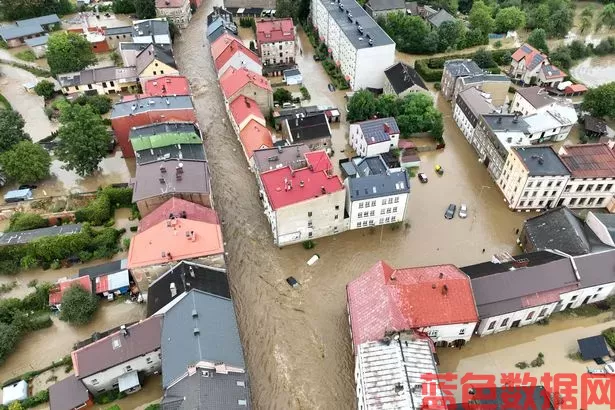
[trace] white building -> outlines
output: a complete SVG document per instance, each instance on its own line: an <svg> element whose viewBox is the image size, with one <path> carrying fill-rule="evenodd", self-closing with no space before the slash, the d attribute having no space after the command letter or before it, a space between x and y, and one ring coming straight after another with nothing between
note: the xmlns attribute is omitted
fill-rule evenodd
<svg viewBox="0 0 615 410"><path fill-rule="evenodd" d="M343 0L333 2L328 0L312 0L312 22L320 39L328 46L332 58L339 67L353 90L365 88L383 89L385 80L384 71L394 63L395 55L395 43L355 0Z"/></svg>
<svg viewBox="0 0 615 410"><path fill-rule="evenodd" d="M528 44L523 44L520 48L513 53L511 57L511 65L508 71L509 76L526 84L535 84L555 87L564 80L566 74L556 67L550 64L547 56Z"/></svg>
<svg viewBox="0 0 615 410"><path fill-rule="evenodd" d="M183 29L187 27L191 19L192 14L189 0L156 0L155 4L156 6L156 13L158 17L165 17L172 21L178 28Z"/></svg>
<svg viewBox="0 0 615 410"><path fill-rule="evenodd" d="M530 147L516 147L512 148L500 177L496 182L503 194L506 201L511 209L528 211L553 208L557 206L559 199L567 184L570 177L570 173L562 161L550 146L532 146Z"/></svg>
<svg viewBox="0 0 615 410"><path fill-rule="evenodd" d="M398 125L393 117L376 119L364 121L356 123L350 125L349 134L349 141L350 145L356 152L360 156L364 157L377 155L389 152L392 148L397 148L399 140L400 133Z"/></svg>
<svg viewBox="0 0 615 410"><path fill-rule="evenodd" d="M362 158L357 157L341 164L346 178L344 182L346 189L346 211L349 215L349 229L357 229L361 228L401 222L405 219L407 204L410 193L410 183L405 169L389 169L383 159L379 156Z"/></svg>
<svg viewBox="0 0 615 410"><path fill-rule="evenodd" d="M496 111L489 94L482 92L478 88L471 87L457 94L453 110L453 117L459 128L467 140L472 144L474 137L475 129L480 120L480 116L484 114L488 114Z"/></svg>
<svg viewBox="0 0 615 410"><path fill-rule="evenodd" d="M552 107L524 117L525 122L529 125L527 132L529 136L531 143L538 144L549 141L562 141L567 138L572 128L576 123L578 119L575 110L571 107Z"/></svg>

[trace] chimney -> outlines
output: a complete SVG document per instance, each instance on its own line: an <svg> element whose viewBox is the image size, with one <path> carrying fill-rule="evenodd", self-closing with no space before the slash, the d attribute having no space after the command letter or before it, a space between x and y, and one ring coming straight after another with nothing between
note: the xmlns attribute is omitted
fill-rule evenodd
<svg viewBox="0 0 615 410"><path fill-rule="evenodd" d="M162 174L166 173L167 169L166 171L166 166L163 164L161 164L160 167L160 171Z"/></svg>
<svg viewBox="0 0 615 410"><path fill-rule="evenodd" d="M444 275L441 271L439 274L439 279L443 279Z"/></svg>
<svg viewBox="0 0 615 410"><path fill-rule="evenodd" d="M442 295L446 296L448 292L448 287L445 283L445 285L443 285L442 290Z"/></svg>
<svg viewBox="0 0 615 410"><path fill-rule="evenodd" d="M516 112L512 121L513 123L517 123L519 118L519 114L517 113Z"/></svg>
<svg viewBox="0 0 615 410"><path fill-rule="evenodd" d="M176 286L174 282L171 282L169 286L171 294L172 299L173 298L177 295L177 291Z"/></svg>
<svg viewBox="0 0 615 410"><path fill-rule="evenodd" d="M250 103L248 98L246 96L245 99L245 103L248 108L250 108Z"/></svg>
<svg viewBox="0 0 615 410"><path fill-rule="evenodd" d="M302 179L300 182L300 187L304 187L304 182Z"/></svg>
<svg viewBox="0 0 615 410"><path fill-rule="evenodd" d="M120 328L120 330L122 334L124 337L128 337L129 335L129 333L126 327L126 325L122 325Z"/></svg>
<svg viewBox="0 0 615 410"><path fill-rule="evenodd" d="M432 285L432 289L436 289L436 287L437 287L435 283L433 284Z"/></svg>
<svg viewBox="0 0 615 410"><path fill-rule="evenodd" d="M323 186L321 186L321 192L322 194L326 194L327 193L325 187Z"/></svg>

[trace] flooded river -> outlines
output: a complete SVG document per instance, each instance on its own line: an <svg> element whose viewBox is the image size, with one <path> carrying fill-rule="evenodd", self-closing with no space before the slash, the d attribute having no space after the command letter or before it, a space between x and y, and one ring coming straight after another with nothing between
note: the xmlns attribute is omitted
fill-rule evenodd
<svg viewBox="0 0 615 410"><path fill-rule="evenodd" d="M527 215L508 212L500 193L453 122L449 104L438 100L438 106L446 116L445 135L447 145L446 150L423 155L421 169L431 177L428 184L413 183L407 219L410 228L393 231L388 227L349 232L333 237L316 240L316 251L322 258L310 268L305 263L315 253L296 246L280 249L274 246L269 227L259 201L257 187L227 118L204 35L207 15L218 2L208 0L199 10L174 47L180 70L191 81L199 120L207 139L206 144L218 211L226 222L224 230L229 256L229 275L252 384L254 407L260 409L352 409L355 402L352 355L345 303L345 285L381 258L398 266L446 263L469 264L485 260L491 252L514 251L515 232ZM311 46L303 42L303 56L298 56L299 65L312 98L311 104L333 104L343 107L343 92L330 93L326 86L328 80L322 68L312 60ZM468 203L470 216L466 219L444 220L443 213L450 202ZM334 146L337 158L346 146L346 125L334 131ZM303 284L298 290L290 289L284 280L292 274ZM440 178L433 173L434 164L441 164L447 172Z"/></svg>
<svg viewBox="0 0 615 410"><path fill-rule="evenodd" d="M571 68L570 73L574 78L582 82L589 87L595 87L610 82L615 81L615 56L596 57L592 57L584 60L579 64Z"/></svg>

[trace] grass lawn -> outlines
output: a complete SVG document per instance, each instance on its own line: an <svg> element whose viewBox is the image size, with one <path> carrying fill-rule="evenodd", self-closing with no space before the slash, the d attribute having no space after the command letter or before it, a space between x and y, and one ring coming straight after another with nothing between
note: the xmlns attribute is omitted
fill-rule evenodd
<svg viewBox="0 0 615 410"><path fill-rule="evenodd" d="M15 54L16 57L22 60L26 61L31 62L36 60L36 57L34 53L30 50L25 50Z"/></svg>

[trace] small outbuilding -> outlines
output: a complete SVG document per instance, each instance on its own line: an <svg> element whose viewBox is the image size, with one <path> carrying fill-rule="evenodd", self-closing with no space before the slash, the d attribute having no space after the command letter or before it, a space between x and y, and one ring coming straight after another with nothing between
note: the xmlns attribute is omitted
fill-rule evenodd
<svg viewBox="0 0 615 410"><path fill-rule="evenodd" d="M284 79L287 85L298 85L302 84L302 80L303 81L301 72L297 69L288 69L283 71L283 73Z"/></svg>
<svg viewBox="0 0 615 410"><path fill-rule="evenodd" d="M583 360L591 360L600 359L606 356L609 356L608 348L605 340L602 335L598 335L578 340L579 349Z"/></svg>
<svg viewBox="0 0 615 410"><path fill-rule="evenodd" d="M6 386L2 389L2 404L6 406L15 401L20 401L26 399L28 396L28 384L25 380L21 380L10 385Z"/></svg>

